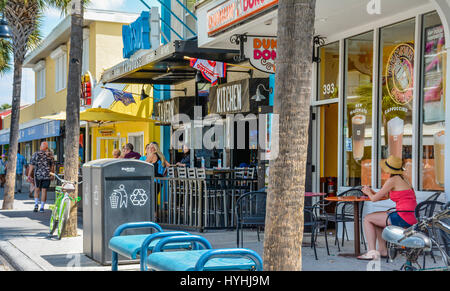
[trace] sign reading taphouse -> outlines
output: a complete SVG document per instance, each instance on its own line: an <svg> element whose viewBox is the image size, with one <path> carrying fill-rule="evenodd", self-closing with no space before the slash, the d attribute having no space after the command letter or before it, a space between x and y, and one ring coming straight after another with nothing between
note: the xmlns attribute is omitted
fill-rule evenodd
<svg viewBox="0 0 450 291"><path fill-rule="evenodd" d="M212 9L207 12L208 27L207 31L209 36L211 36L229 27L242 21L251 16L261 12L274 6L278 4L278 0L229 0L224 2L218 6Z"/></svg>

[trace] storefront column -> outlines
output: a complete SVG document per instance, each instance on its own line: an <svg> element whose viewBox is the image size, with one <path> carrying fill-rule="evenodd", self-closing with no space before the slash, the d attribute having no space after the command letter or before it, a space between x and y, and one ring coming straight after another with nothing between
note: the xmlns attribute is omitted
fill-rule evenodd
<svg viewBox="0 0 450 291"><path fill-rule="evenodd" d="M450 24L450 0L432 0L433 5L435 5L437 11L441 19L442 23L444 27L445 38L446 40L445 44L447 53L447 63L446 80L450 80ZM450 201L450 145L450 125L450 87L448 81L445 89L446 99L447 100L445 109L446 115L446 123L445 136L446 140L445 153L445 189L447 201Z"/></svg>

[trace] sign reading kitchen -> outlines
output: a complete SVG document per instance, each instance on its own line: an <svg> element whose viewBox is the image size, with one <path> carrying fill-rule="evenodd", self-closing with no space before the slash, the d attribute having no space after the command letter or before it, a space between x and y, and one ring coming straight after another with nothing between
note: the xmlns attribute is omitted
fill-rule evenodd
<svg viewBox="0 0 450 291"><path fill-rule="evenodd" d="M258 78L254 79L246 79L228 83L210 88L209 103L208 105L210 114L221 114L219 115L238 113L257 113L258 106L268 105L269 99L269 93L264 91L264 88L269 88L269 82L267 78Z"/></svg>

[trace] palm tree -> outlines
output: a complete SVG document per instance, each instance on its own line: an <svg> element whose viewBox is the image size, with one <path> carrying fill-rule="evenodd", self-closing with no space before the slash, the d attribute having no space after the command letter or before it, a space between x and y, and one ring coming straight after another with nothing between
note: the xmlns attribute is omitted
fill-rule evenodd
<svg viewBox="0 0 450 291"><path fill-rule="evenodd" d="M16 163L18 147L20 108L22 71L25 56L31 42L36 43L39 39L38 30L43 15L42 13L46 7L54 7L64 9L67 7L69 0L0 0L0 10L4 15L9 25L12 35L12 47L14 63L12 105L9 150L8 155L7 172L4 193L4 199L2 209L12 209L14 202L14 191L15 183Z"/></svg>
<svg viewBox="0 0 450 291"><path fill-rule="evenodd" d="M78 181L79 157L80 116L80 91L82 63L83 26L83 7L87 1L84 0L72 0L71 7L71 33L69 63L69 71L67 91L66 118L65 158L64 167L64 176L66 180L73 181ZM77 235L77 208L75 204L71 209L67 223L63 235L72 237ZM75 199L78 192L78 188L76 184L74 193L72 195Z"/></svg>
<svg viewBox="0 0 450 291"><path fill-rule="evenodd" d="M276 66L277 66L274 105L274 114L279 115L279 155L275 160L270 162L270 172L264 245L264 269L268 271L301 270L302 263L301 250L303 235L303 214L308 137L309 117L311 90L313 38L314 32L315 6L316 0L281 0L278 5L278 43Z"/></svg>

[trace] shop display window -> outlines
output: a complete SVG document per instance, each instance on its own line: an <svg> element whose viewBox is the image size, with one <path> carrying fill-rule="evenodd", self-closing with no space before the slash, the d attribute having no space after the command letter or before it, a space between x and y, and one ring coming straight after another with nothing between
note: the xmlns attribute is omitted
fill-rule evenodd
<svg viewBox="0 0 450 291"><path fill-rule="evenodd" d="M446 59L444 28L437 13L432 13L423 16L423 24L422 37L423 39L421 67L422 77L421 83L420 106L420 134L419 141L421 150L420 155L421 160L419 174L419 189L427 191L444 191L444 173L445 157L444 153L445 131L445 93Z"/></svg>
<svg viewBox="0 0 450 291"><path fill-rule="evenodd" d="M335 43L328 44L321 47L319 49L320 60L318 72L318 99L319 101L338 98L339 71L339 61L340 57L339 42L333 42Z"/></svg>
<svg viewBox="0 0 450 291"><path fill-rule="evenodd" d="M380 29L380 75L381 73L379 96L380 107L379 114L379 127L378 131L379 137L379 160L376 165L379 169L378 176L378 186L381 187L390 176L379 168L379 161L383 161L391 155L399 157L403 159L405 172L403 176L412 183L412 144L415 137L412 123L413 111L413 102L415 82L414 77L415 37L415 19L411 19Z"/></svg>
<svg viewBox="0 0 450 291"><path fill-rule="evenodd" d="M344 164L343 175L344 173L343 186L348 187L362 185L371 186L372 166L371 160L372 156L372 115L373 69L373 32L369 32L345 40L346 62L345 67L345 85L344 126L344 154L343 158Z"/></svg>

